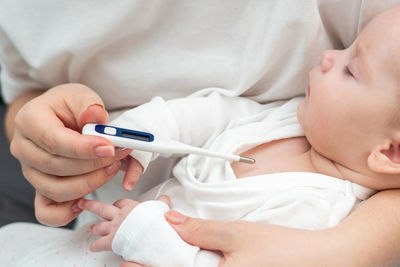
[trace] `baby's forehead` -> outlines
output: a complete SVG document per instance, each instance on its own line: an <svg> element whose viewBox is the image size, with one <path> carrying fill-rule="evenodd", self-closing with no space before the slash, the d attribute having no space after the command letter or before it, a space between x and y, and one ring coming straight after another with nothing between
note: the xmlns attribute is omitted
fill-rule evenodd
<svg viewBox="0 0 400 267"><path fill-rule="evenodd" d="M382 47L387 51L389 51L400 44L400 6L387 10L373 18L363 29L357 38L364 42L366 46L375 46L378 48Z"/></svg>
<svg viewBox="0 0 400 267"><path fill-rule="evenodd" d="M362 47L366 55L374 66L375 70L383 71L397 80L400 80L400 7L398 17L393 17L393 14L387 14L387 16L381 16L370 23L361 33L357 39L357 47Z"/></svg>

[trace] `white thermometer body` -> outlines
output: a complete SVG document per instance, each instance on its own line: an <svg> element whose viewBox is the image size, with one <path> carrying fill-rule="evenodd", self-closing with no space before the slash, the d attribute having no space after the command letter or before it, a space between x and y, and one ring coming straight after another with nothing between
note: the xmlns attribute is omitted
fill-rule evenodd
<svg viewBox="0 0 400 267"><path fill-rule="evenodd" d="M99 124L86 124L82 130L82 134L89 135L94 135L103 137L111 141L115 146L134 149L144 151L160 153L183 154L195 154L204 156L220 158L231 161L237 161L249 163L255 163L254 159L238 156L240 155L226 154L192 146L167 138L160 136L155 136L151 133L116 127L115 126Z"/></svg>

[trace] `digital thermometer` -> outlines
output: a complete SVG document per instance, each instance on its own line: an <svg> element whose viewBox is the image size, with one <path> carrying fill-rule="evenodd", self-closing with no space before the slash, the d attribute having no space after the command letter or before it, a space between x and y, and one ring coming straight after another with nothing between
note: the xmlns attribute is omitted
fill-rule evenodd
<svg viewBox="0 0 400 267"><path fill-rule="evenodd" d="M167 138L160 136L155 136L151 133L121 128L109 125L97 124L86 124L82 130L82 134L89 135L94 135L103 137L111 141L115 146L151 152L179 154L194 154L211 157L219 158L231 161L238 161L248 163L255 163L254 159L231 154L226 154L192 146Z"/></svg>

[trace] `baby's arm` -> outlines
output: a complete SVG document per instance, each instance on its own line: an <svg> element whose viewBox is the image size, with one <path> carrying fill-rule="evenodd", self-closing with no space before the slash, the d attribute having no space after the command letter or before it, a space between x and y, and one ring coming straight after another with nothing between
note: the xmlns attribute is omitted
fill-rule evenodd
<svg viewBox="0 0 400 267"><path fill-rule="evenodd" d="M216 92L207 96L201 97L188 97L169 100L165 100L160 97L155 97L149 102L136 108L126 111L109 124L124 128L129 128L146 131L194 146L203 146L209 139L222 133L233 120L246 116L253 115L264 110L266 107L254 101L243 97L234 97L221 95ZM134 150L131 155L139 161L145 169L151 160L158 155L149 155L148 152L142 152Z"/></svg>
<svg viewBox="0 0 400 267"><path fill-rule="evenodd" d="M278 106L282 104L277 102L269 104L262 105L255 101L242 97L225 96L217 93L213 93L206 96L188 97L166 100L160 97L155 97L149 102L127 111L122 114L109 124L124 128L129 128L149 132L176 140L191 145L198 146L202 146L212 137L216 137L227 128L230 123L242 117L253 115L265 110L266 105L271 105ZM146 169L149 163L156 158L159 154L135 150L131 154L130 162L126 171L123 183L125 189L130 191L141 175Z"/></svg>
<svg viewBox="0 0 400 267"><path fill-rule="evenodd" d="M167 222L164 217L164 213L169 210L169 201L168 197L162 196L156 201L148 201L141 203L128 199L123 199L118 201L113 205L91 200L82 200L78 203L81 208L94 213L106 220L96 224L91 227L91 234L102 236L90 245L90 250L95 251L113 250L117 254L123 256L124 260L136 262L148 266L172 266L177 267L182 266L217 266L220 259L220 255L214 252L202 250L183 241Z"/></svg>

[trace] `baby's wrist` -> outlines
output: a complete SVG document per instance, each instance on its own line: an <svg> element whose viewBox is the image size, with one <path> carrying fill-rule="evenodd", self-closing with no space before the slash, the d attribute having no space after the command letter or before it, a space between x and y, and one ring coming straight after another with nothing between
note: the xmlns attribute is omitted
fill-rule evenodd
<svg viewBox="0 0 400 267"><path fill-rule="evenodd" d="M117 254L122 256L126 260L133 260L132 255L132 251L140 251L141 247L138 241L143 240L142 235L146 235L146 230L151 229L152 225L160 220L160 218L164 219L164 213L168 211L169 209L168 205L162 201L154 200L146 201L141 203L133 209L131 211L121 223L112 241L112 250Z"/></svg>

